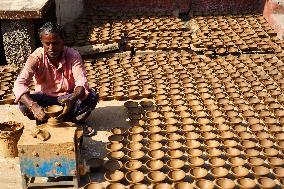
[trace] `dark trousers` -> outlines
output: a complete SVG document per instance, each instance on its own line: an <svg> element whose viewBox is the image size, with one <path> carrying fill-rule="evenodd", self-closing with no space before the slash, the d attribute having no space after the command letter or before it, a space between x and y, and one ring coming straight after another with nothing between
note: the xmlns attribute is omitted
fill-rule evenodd
<svg viewBox="0 0 284 189"><path fill-rule="evenodd" d="M94 110L98 102L98 96L95 92L95 91L91 90L89 94L85 100L81 101L82 100L77 100L77 101L73 107L71 107L70 111L63 117L64 121L78 122L79 123L85 121L86 117L90 114L92 110ZM64 96L56 97L48 96L44 94L30 94L31 98L44 108L48 106L55 105L60 105L64 106L64 104L60 102L60 100L71 97L72 94L62 95ZM20 103L19 107L21 111L23 114L31 119L35 119L32 112L31 112L27 106L21 103ZM38 124L42 124L40 123L38 122Z"/></svg>

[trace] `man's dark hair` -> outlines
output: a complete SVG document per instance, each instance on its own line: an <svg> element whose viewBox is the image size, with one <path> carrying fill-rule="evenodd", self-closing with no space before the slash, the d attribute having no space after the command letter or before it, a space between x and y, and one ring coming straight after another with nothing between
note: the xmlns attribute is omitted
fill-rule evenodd
<svg viewBox="0 0 284 189"><path fill-rule="evenodd" d="M64 39L64 30L62 26L53 22L48 22L46 23L38 30L38 34L40 38L44 34L50 34L48 33L56 34L62 38L60 39Z"/></svg>

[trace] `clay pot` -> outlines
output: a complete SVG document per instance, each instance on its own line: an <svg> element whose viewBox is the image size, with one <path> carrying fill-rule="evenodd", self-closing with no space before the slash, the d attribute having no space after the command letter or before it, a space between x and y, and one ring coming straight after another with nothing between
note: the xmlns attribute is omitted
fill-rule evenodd
<svg viewBox="0 0 284 189"><path fill-rule="evenodd" d="M143 135L139 134L135 134L131 135L127 135L129 136L127 138L129 142L139 142L143 140L144 139Z"/></svg>
<svg viewBox="0 0 284 189"><path fill-rule="evenodd" d="M150 159L155 160L155 159L159 159L163 158L165 154L164 153L162 150L153 150L148 152L148 157L149 155Z"/></svg>
<svg viewBox="0 0 284 189"><path fill-rule="evenodd" d="M220 134L221 139L226 140L226 139L230 139L234 137L234 133L231 131L222 131Z"/></svg>
<svg viewBox="0 0 284 189"><path fill-rule="evenodd" d="M131 151L127 153L129 154L127 154L130 159L135 159L133 160L137 159L140 159L144 157L145 155L146 154L142 151L138 150L139 151Z"/></svg>
<svg viewBox="0 0 284 189"><path fill-rule="evenodd" d="M126 147L129 151L136 151L142 149L143 145L142 143L136 142L131 142L127 144Z"/></svg>
<svg viewBox="0 0 284 189"><path fill-rule="evenodd" d="M182 147L182 143L177 141L169 141L167 144L167 148L171 150L173 150L178 149Z"/></svg>
<svg viewBox="0 0 284 189"><path fill-rule="evenodd" d="M171 159L180 158L183 156L183 152L181 150L175 149L177 150L169 150L168 149L167 154Z"/></svg>
<svg viewBox="0 0 284 189"><path fill-rule="evenodd" d="M140 168L142 166L142 162L138 160L128 160L124 165L125 168L132 171L132 170L136 170Z"/></svg>
<svg viewBox="0 0 284 189"><path fill-rule="evenodd" d="M153 189L172 189L172 186L170 184L166 183L158 183L160 184L155 184L153 187Z"/></svg>
<svg viewBox="0 0 284 189"><path fill-rule="evenodd" d="M128 130L129 133L132 134L139 134L143 132L144 130L142 127L138 126L134 126L129 129Z"/></svg>
<svg viewBox="0 0 284 189"><path fill-rule="evenodd" d="M168 174L168 178L172 181L174 182L179 181L184 179L186 175L184 171L179 169L175 170L171 170Z"/></svg>
<svg viewBox="0 0 284 189"><path fill-rule="evenodd" d="M202 145L201 144L198 140L188 140L185 142L185 146L186 145L188 149L198 148Z"/></svg>
<svg viewBox="0 0 284 189"><path fill-rule="evenodd" d="M126 180L130 183L138 183L144 180L144 174L140 171L130 171L132 172L127 172L125 176Z"/></svg>
<svg viewBox="0 0 284 189"><path fill-rule="evenodd" d="M247 189L252 189L256 187L256 183L253 179L247 178L240 178L242 179L238 179L237 182L240 187L240 188Z"/></svg>
<svg viewBox="0 0 284 189"><path fill-rule="evenodd" d="M235 182L230 179L226 178L221 178L216 180L216 184L219 188L226 189L230 189L234 188L236 184L235 183Z"/></svg>
<svg viewBox="0 0 284 189"><path fill-rule="evenodd" d="M199 179L196 183L196 186L200 189L213 189L214 187L214 183L211 181L203 179L200 180Z"/></svg>
<svg viewBox="0 0 284 189"><path fill-rule="evenodd" d="M270 178L266 177L261 177L263 178L260 178L257 180L260 188L265 189L270 189L275 187L276 186L276 182Z"/></svg>
<svg viewBox="0 0 284 189"><path fill-rule="evenodd" d="M167 125L165 128L166 132L169 133L173 133L177 131L178 131L179 128L176 126L171 125Z"/></svg>
<svg viewBox="0 0 284 189"><path fill-rule="evenodd" d="M157 150L163 147L163 145L159 142L149 142L148 146L147 144L149 150Z"/></svg>
<svg viewBox="0 0 284 189"><path fill-rule="evenodd" d="M125 189L125 186L119 183L114 183L109 185L105 188L108 189Z"/></svg>
<svg viewBox="0 0 284 189"><path fill-rule="evenodd" d="M210 165L213 167L223 167L221 166L225 165L226 161L224 159L216 157L212 157L214 158L210 158L209 161Z"/></svg>
<svg viewBox="0 0 284 189"><path fill-rule="evenodd" d="M94 182L90 182L92 183L88 183L88 184L84 186L84 189L103 189L104 188L100 183Z"/></svg>
<svg viewBox="0 0 284 189"><path fill-rule="evenodd" d="M170 133L166 135L167 139L167 140L172 141L176 141L180 139L181 139L182 136L178 134L174 133Z"/></svg>
<svg viewBox="0 0 284 189"><path fill-rule="evenodd" d="M156 119L160 117L160 114L156 112L147 112L146 115L147 118L152 119Z"/></svg>
<svg viewBox="0 0 284 189"><path fill-rule="evenodd" d="M237 167L232 167L231 170L233 175L237 178L244 177L248 175L249 174L249 170L245 167L241 166L235 166Z"/></svg>
<svg viewBox="0 0 284 189"><path fill-rule="evenodd" d="M202 158L198 157L190 157L188 160L189 165L193 167L197 167L201 166L205 164L205 162Z"/></svg>
<svg viewBox="0 0 284 189"><path fill-rule="evenodd" d="M252 167L252 171L256 177L259 177L264 176L270 173L270 172L269 168L268 168L264 166L254 166L256 167Z"/></svg>
<svg viewBox="0 0 284 189"><path fill-rule="evenodd" d="M185 164L186 163L182 160L178 159L171 159L167 161L167 165L170 169L175 170L173 169L178 169L182 168Z"/></svg>
<svg viewBox="0 0 284 189"><path fill-rule="evenodd" d="M272 156L276 156L280 153L279 152L277 149L273 148L267 148L263 149L263 154L268 157Z"/></svg>
<svg viewBox="0 0 284 189"><path fill-rule="evenodd" d="M243 158L237 157L231 157L230 159L229 157L229 162L232 167L243 166L245 164L245 160Z"/></svg>
<svg viewBox="0 0 284 189"><path fill-rule="evenodd" d="M146 167L151 171L159 170L159 169L163 168L164 164L161 160L148 160L146 163Z"/></svg>
<svg viewBox="0 0 284 189"><path fill-rule="evenodd" d="M203 178L207 176L208 172L207 170L201 167L197 167L190 170L190 175L195 179L199 179Z"/></svg>
<svg viewBox="0 0 284 189"><path fill-rule="evenodd" d="M206 140L204 144L206 145L206 148L217 148L221 145L220 144L217 140L207 140L207 142Z"/></svg>
<svg viewBox="0 0 284 189"><path fill-rule="evenodd" d="M264 160L260 158L256 157L252 157L248 159L248 163L252 165L253 166L260 166L264 164Z"/></svg>
<svg viewBox="0 0 284 189"><path fill-rule="evenodd" d="M242 146L247 149L250 148L254 148L256 145L256 143L252 141L248 140L243 140L241 143Z"/></svg>
<svg viewBox="0 0 284 189"><path fill-rule="evenodd" d="M159 126L161 123L162 122L158 119L152 119L148 121L148 124L151 126Z"/></svg>
<svg viewBox="0 0 284 189"><path fill-rule="evenodd" d="M117 182L123 179L124 177L124 173L118 170L116 170L112 172L106 172L104 176L105 179L110 182Z"/></svg>
<svg viewBox="0 0 284 189"><path fill-rule="evenodd" d="M114 151L118 151L122 149L123 148L123 144L121 143L112 143L110 144L109 144L106 146L107 150L113 152Z"/></svg>
<svg viewBox="0 0 284 189"><path fill-rule="evenodd" d="M192 184L188 182L179 182L181 183L177 183L174 185L174 189L193 189L193 184Z"/></svg>
<svg viewBox="0 0 284 189"><path fill-rule="evenodd" d="M160 182L164 180L165 180L166 176L163 172L157 171L152 171L148 173L148 179L152 182Z"/></svg>
<svg viewBox="0 0 284 189"><path fill-rule="evenodd" d="M123 151L112 151L114 152L110 152L106 155L111 159L119 159L123 158L125 154L124 153Z"/></svg>
<svg viewBox="0 0 284 189"><path fill-rule="evenodd" d="M277 179L278 178L279 179L284 177L284 168L282 167L275 167L273 170L273 172Z"/></svg>
<svg viewBox="0 0 284 189"><path fill-rule="evenodd" d="M223 145L228 148L229 147L234 147L238 145L238 142L234 140L226 139L228 140L223 141Z"/></svg>

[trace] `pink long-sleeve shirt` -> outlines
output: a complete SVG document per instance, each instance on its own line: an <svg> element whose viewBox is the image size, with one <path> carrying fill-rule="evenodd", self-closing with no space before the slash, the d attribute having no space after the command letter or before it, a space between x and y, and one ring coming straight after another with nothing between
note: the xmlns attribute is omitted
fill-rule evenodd
<svg viewBox="0 0 284 189"><path fill-rule="evenodd" d="M28 58L23 69L15 81L13 91L16 97L15 102L18 102L21 96L25 93L29 92L29 84L33 78L35 86L35 91L32 93L42 93L47 95L56 97L64 95L68 93L72 93L75 88L82 85L85 89L85 96L87 96L89 92L89 88L87 80L86 73L81 56L76 50L65 46L61 59L57 68L50 62L45 52L43 46L35 50Z"/></svg>

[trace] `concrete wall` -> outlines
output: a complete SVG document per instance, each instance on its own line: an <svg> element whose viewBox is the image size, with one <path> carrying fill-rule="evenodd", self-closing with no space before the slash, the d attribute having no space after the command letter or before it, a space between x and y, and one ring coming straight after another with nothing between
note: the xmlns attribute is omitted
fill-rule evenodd
<svg viewBox="0 0 284 189"><path fill-rule="evenodd" d="M284 0L266 0L266 1L263 13L265 17L268 21L269 23L279 35L280 36L284 37Z"/></svg>
<svg viewBox="0 0 284 189"><path fill-rule="evenodd" d="M56 4L56 9L57 23L63 25L64 25L69 22L71 22L80 16L82 13L84 9L84 0L55 0Z"/></svg>

